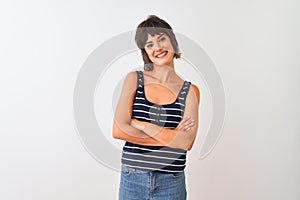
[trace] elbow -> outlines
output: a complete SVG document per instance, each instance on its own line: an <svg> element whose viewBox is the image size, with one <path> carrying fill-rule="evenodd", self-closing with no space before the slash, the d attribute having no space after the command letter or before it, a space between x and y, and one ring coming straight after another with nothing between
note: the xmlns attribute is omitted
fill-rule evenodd
<svg viewBox="0 0 300 200"><path fill-rule="evenodd" d="M186 151L190 151L192 148L194 142L193 141L188 143L187 143L183 145L179 145L181 146L177 147Z"/></svg>
<svg viewBox="0 0 300 200"><path fill-rule="evenodd" d="M116 126L113 126L112 131L112 137L115 139L119 139L118 136L118 132L115 127Z"/></svg>
<svg viewBox="0 0 300 200"><path fill-rule="evenodd" d="M119 139L117 133L114 131L112 131L112 137L115 139Z"/></svg>
<svg viewBox="0 0 300 200"><path fill-rule="evenodd" d="M115 120L114 119L112 130L112 137L115 139L121 139L121 136L123 132L122 129L118 123L117 124Z"/></svg>
<svg viewBox="0 0 300 200"><path fill-rule="evenodd" d="M186 151L190 151L193 145L195 138L195 134L193 134L193 132L188 133L184 132L180 132L182 133L178 133L178 138L173 138L171 142L170 142L165 146L169 146L169 147L181 149Z"/></svg>
<svg viewBox="0 0 300 200"><path fill-rule="evenodd" d="M128 134L128 126L130 126L130 125L126 123L128 122L120 123L118 121L114 120L113 122L112 133L112 137L115 139L125 140L125 139Z"/></svg>
<svg viewBox="0 0 300 200"><path fill-rule="evenodd" d="M186 151L190 151L192 147L192 144L191 143L186 141L187 142L182 142L175 144L169 145L165 145L173 148L181 149Z"/></svg>
<svg viewBox="0 0 300 200"><path fill-rule="evenodd" d="M195 134L194 136L190 138L190 141L186 149L186 151L190 151L192 149L196 136L195 138Z"/></svg>
<svg viewBox="0 0 300 200"><path fill-rule="evenodd" d="M186 142L182 148L183 149L186 151L190 151L192 149L195 139L195 135L194 137L191 133L191 136L187 138Z"/></svg>

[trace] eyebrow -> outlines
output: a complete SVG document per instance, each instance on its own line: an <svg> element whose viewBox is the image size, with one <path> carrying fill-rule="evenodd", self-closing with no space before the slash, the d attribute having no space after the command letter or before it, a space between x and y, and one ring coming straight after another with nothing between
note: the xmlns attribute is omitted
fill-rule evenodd
<svg viewBox="0 0 300 200"><path fill-rule="evenodd" d="M158 39L166 34L164 33L159 33ZM153 41L147 41L145 44L145 45L152 42Z"/></svg>

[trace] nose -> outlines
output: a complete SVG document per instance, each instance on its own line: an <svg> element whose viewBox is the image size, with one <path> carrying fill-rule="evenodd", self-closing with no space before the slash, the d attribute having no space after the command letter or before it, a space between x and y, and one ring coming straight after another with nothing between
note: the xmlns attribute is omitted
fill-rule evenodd
<svg viewBox="0 0 300 200"><path fill-rule="evenodd" d="M160 51L162 48L160 44L159 43L155 43L157 44L154 44L154 47L155 51Z"/></svg>

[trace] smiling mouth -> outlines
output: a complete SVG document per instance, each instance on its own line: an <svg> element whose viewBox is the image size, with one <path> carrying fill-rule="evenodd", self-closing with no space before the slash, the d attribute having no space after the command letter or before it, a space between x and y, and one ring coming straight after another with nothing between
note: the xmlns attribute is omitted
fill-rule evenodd
<svg viewBox="0 0 300 200"><path fill-rule="evenodd" d="M161 58L165 56L168 52L169 51L165 51L155 56L157 58Z"/></svg>

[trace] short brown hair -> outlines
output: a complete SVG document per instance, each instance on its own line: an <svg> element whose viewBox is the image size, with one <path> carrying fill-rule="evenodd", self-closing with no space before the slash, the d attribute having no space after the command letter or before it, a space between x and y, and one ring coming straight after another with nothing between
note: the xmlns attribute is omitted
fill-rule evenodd
<svg viewBox="0 0 300 200"><path fill-rule="evenodd" d="M151 60L149 58L146 52L144 47L146 42L148 38L148 33L152 36L156 35L154 34L164 33L169 37L174 50L174 55L175 59L180 58L181 54L179 51L178 43L176 39L175 35L170 25L165 21L154 15L149 15L146 20L145 20L138 25L135 36L135 41L138 47L141 51L142 57L145 65L144 66L144 70L149 71L153 70L153 64Z"/></svg>

